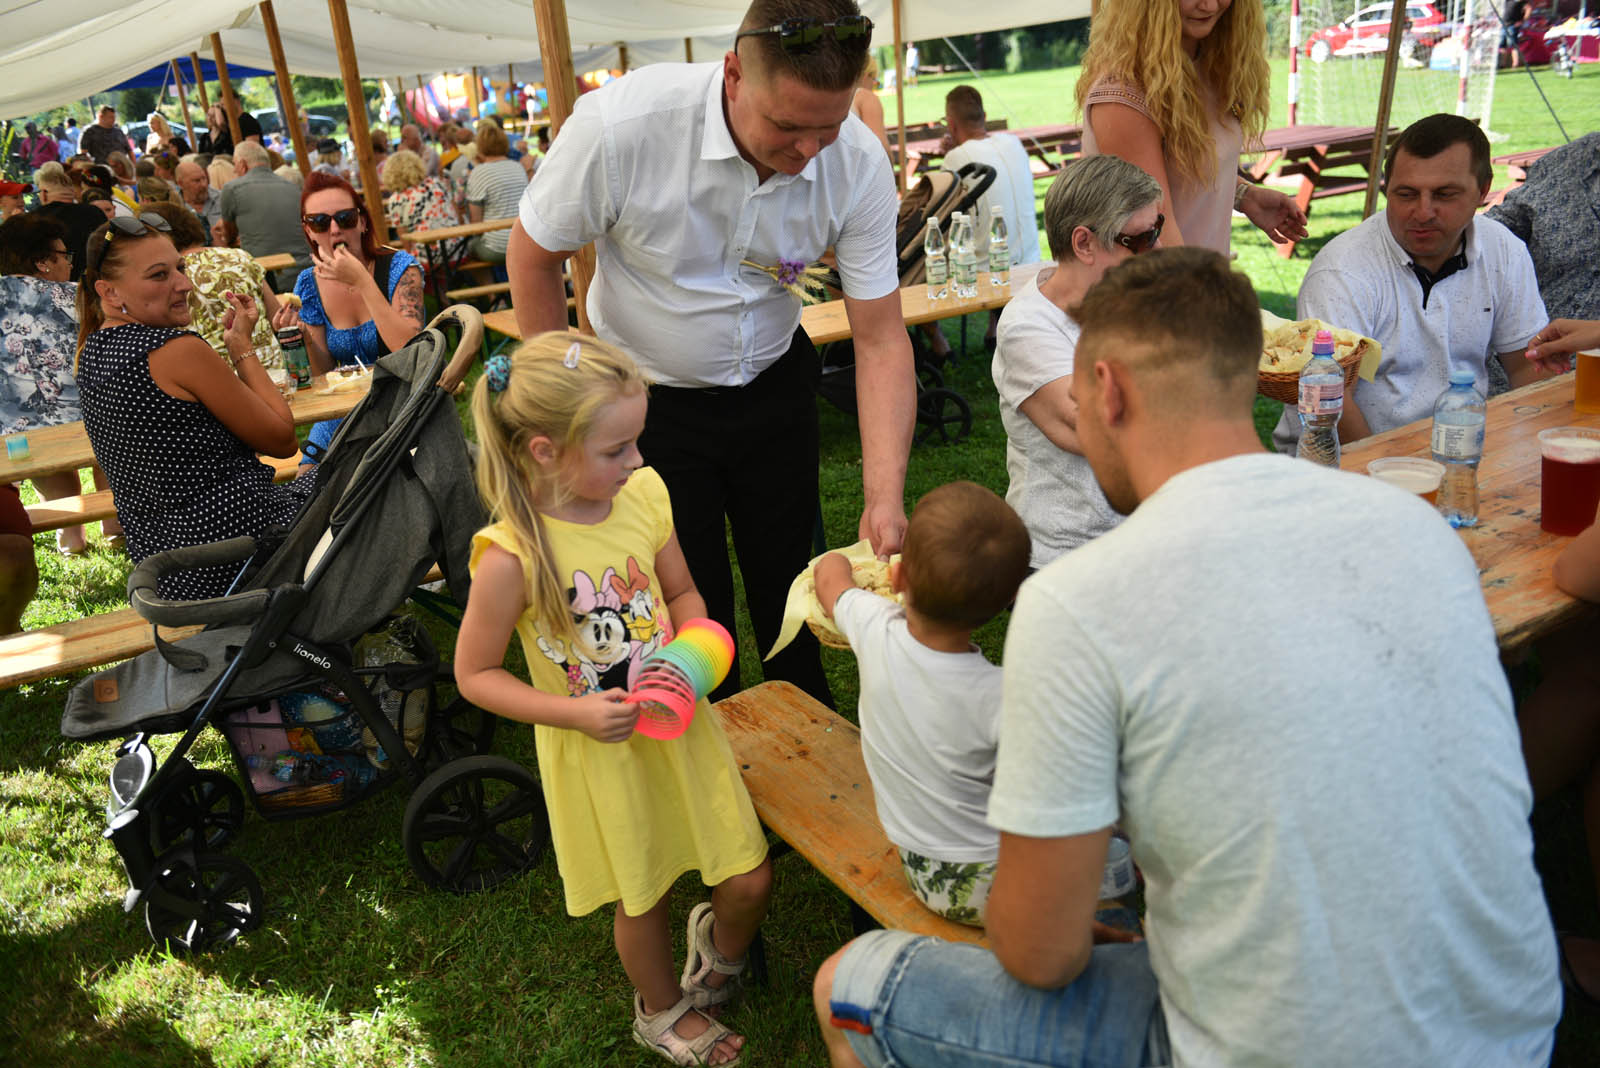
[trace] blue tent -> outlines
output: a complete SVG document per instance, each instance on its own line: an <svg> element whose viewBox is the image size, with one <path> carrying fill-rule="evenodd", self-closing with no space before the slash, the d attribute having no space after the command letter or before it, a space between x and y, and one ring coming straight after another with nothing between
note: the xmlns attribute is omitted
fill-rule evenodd
<svg viewBox="0 0 1600 1068"><path fill-rule="evenodd" d="M163 63L112 87L110 91L138 88L161 88L164 83L171 80L170 65ZM273 77L274 71L236 65L229 65L230 80L261 76ZM218 77L215 62L203 58L200 62L202 77L207 81L217 81ZM186 59L178 59L178 67L187 91L192 82L193 75L191 63Z"/></svg>

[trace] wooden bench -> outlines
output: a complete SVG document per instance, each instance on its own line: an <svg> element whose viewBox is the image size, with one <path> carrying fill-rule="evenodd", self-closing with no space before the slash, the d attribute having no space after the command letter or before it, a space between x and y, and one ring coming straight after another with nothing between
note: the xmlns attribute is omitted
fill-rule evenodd
<svg viewBox="0 0 1600 1068"><path fill-rule="evenodd" d="M740 767L755 808L764 823L883 927L986 945L984 931L952 922L931 911L914 895L904 877L898 854L881 829L860 747L860 730L789 683L767 682L724 699L714 706Z"/></svg>
<svg viewBox="0 0 1600 1068"><path fill-rule="evenodd" d="M27 506L26 510L35 533L49 531L114 518L116 514L111 490L101 490L79 496L54 499ZM284 482L294 478L302 461L298 453L292 458L264 458L274 469L274 482Z"/></svg>
<svg viewBox="0 0 1600 1068"><path fill-rule="evenodd" d="M69 674L131 658L154 648L152 626L130 607L0 638L0 689L8 689L21 684ZM162 639L172 641L197 633L202 627L163 628ZM425 577L425 583L441 579L443 574L436 565Z"/></svg>

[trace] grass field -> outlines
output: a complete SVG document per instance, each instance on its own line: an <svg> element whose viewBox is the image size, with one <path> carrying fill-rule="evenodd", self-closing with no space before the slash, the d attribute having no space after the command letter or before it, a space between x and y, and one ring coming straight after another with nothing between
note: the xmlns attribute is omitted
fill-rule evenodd
<svg viewBox="0 0 1600 1068"><path fill-rule="evenodd" d="M404 793L394 789L345 812L301 823L269 824L252 814L232 852L253 866L267 891L267 923L232 949L187 960L153 953L139 915L125 916L119 906L126 885L114 852L100 836L111 746L66 743L57 731L70 679L55 679L0 694L0 975L0 1046L8 1063L73 1066L214 1065L649 1065L659 1063L628 1041L629 990L611 948L609 915L567 918L553 861L491 894L461 898L425 890L409 870L399 839ZM779 860L776 896L766 933L771 974L732 1019L750 1036L748 1064L817 1065L823 1058L808 1004L809 977L822 958L850 936L846 905L829 884L793 855ZM907 500L952 479L970 479L1004 491L1004 443L977 318L966 325L967 353L948 372L975 408L974 434L962 446L920 447L911 458ZM64 561L43 534L35 542L43 583L25 622L34 627L123 606L127 559L100 548L83 558ZM1559 926L1600 932L1573 800L1563 796L1536 813L1537 857ZM1234 244L1266 307L1287 314L1310 257L1331 236L1360 220L1359 196L1318 202L1309 239L1288 262L1237 221ZM861 500L858 441L853 420L824 405L822 417L824 518L830 545L854 541ZM1073 120L1073 70L984 78L988 108L1017 126ZM1502 72L1493 125L1510 135L1496 153L1558 143L1555 126L1523 73ZM1573 135L1600 127L1600 65L1585 65L1574 80L1543 79L1552 102ZM1557 1065L1600 1063L1600 1035L1574 1011L1560 1030ZM908 119L935 117L954 76L927 77L908 91ZM857 682L849 654L825 654L841 712L854 716ZM532 764L531 733L505 726L495 751ZM212 731L194 751L198 764L228 767L226 748ZM673 922L681 940L682 918L699 894L692 876L680 884ZM986 652L999 659L1004 619L979 635ZM432 628L447 657L453 640L448 628ZM1262 401L1257 420L1270 427L1276 407ZM746 678L760 675L752 653L745 653ZM961 323L945 326L959 348Z"/></svg>

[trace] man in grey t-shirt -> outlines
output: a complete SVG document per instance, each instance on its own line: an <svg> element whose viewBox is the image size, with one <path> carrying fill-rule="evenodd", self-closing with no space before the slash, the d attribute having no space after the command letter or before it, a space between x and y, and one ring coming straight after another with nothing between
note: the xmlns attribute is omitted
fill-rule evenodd
<svg viewBox="0 0 1600 1068"><path fill-rule="evenodd" d="M1562 1004L1554 939L1531 856L1530 794L1511 703L1472 557L1426 502L1378 481L1264 452L1251 419L1261 332L1255 292L1216 252L1189 246L1137 257L1112 270L1074 309L1081 328L1073 386L1082 448L1122 524L1026 581L1007 634L999 750L987 817L1002 839L985 921L993 952L887 930L865 935L823 964L815 999L834 1065L922 1063L933 1049L942 1068L963 1064L1410 1065L1547 1065ZM1147 943L1095 946L1092 925L1112 823L1123 826L1146 879ZM1287 551L1284 530L1314 533L1315 555Z"/></svg>
<svg viewBox="0 0 1600 1068"><path fill-rule="evenodd" d="M225 185L221 192L221 213L228 245L241 247L255 257L284 253L295 256L295 266L273 272L274 288L280 292L291 291L300 269L310 266L309 248L300 221L300 188L293 183L274 174L265 148L248 140L235 147L234 155L237 177Z"/></svg>

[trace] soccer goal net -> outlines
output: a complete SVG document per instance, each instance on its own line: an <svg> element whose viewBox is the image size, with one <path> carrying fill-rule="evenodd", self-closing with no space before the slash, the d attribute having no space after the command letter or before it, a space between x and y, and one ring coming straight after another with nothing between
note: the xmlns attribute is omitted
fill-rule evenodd
<svg viewBox="0 0 1600 1068"><path fill-rule="evenodd" d="M1406 0L1405 26L1389 123L1400 128L1428 114L1443 112L1465 115L1489 132L1501 28L1494 0ZM1291 46L1298 49L1298 85L1291 84L1291 102L1298 96L1296 121L1300 124L1369 125L1374 121L1380 94L1391 19L1391 4L1352 0L1301 0L1298 33L1291 32Z"/></svg>

